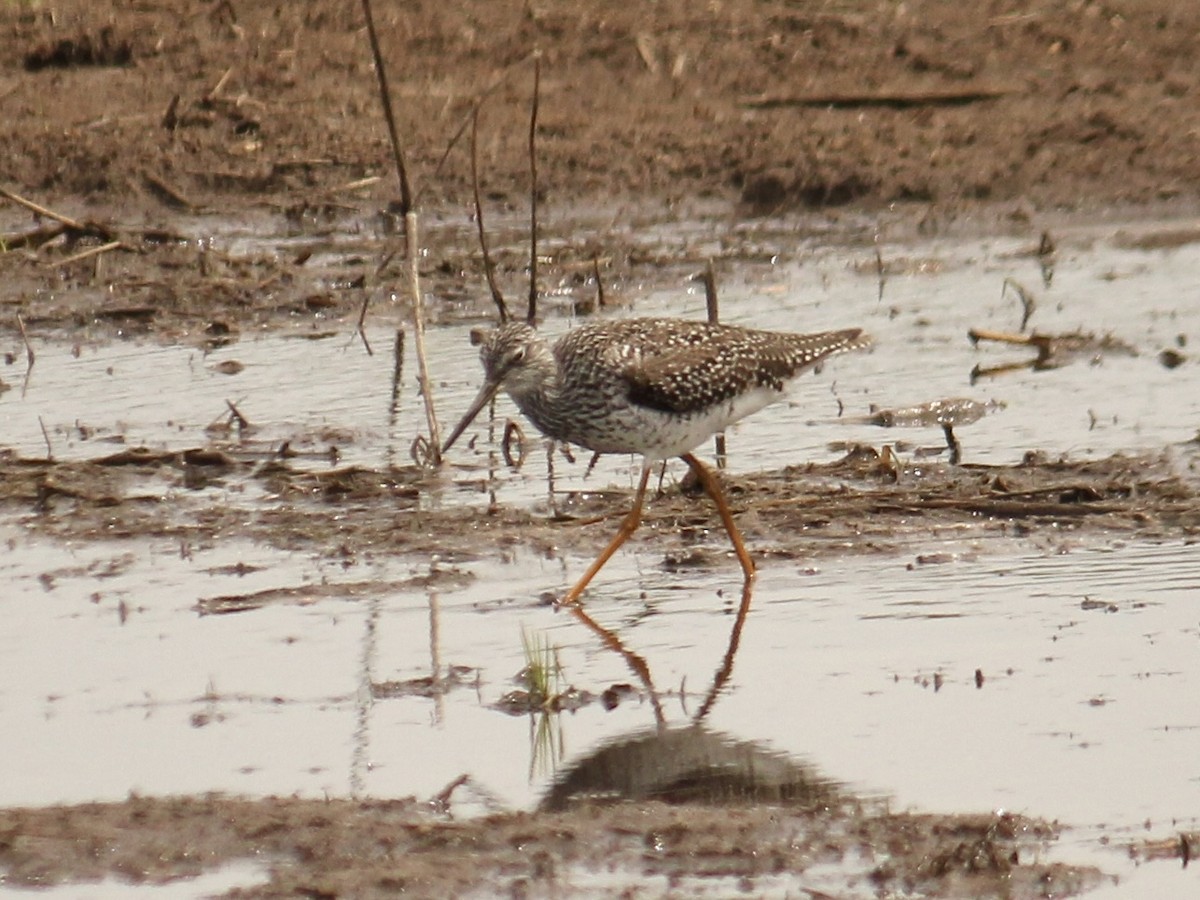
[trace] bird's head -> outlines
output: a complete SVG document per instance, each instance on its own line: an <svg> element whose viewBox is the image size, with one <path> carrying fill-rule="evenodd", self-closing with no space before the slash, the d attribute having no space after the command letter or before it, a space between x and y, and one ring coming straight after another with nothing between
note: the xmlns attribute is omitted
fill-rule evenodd
<svg viewBox="0 0 1200 900"><path fill-rule="evenodd" d="M444 444L442 452L446 452L502 387L515 398L532 393L542 386L547 375L553 373L555 366L553 354L532 325L521 322L508 322L489 332L472 332L472 342L480 345L480 357L484 372L484 382L478 394L459 423Z"/></svg>

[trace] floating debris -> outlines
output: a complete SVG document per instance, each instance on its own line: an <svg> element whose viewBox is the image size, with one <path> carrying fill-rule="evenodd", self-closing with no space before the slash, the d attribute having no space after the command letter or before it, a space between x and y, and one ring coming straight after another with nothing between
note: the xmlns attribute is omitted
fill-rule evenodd
<svg viewBox="0 0 1200 900"><path fill-rule="evenodd" d="M1187 361L1187 356L1179 351L1172 349L1166 349L1161 351L1158 358L1160 363L1164 368L1171 369L1175 369Z"/></svg>
<svg viewBox="0 0 1200 900"><path fill-rule="evenodd" d="M961 449L953 430L956 426L965 426L978 421L988 414L1005 408L1006 404L995 400L979 401L968 398L950 398L936 400L916 406L891 409L881 409L872 405L870 415L857 420L863 423L889 428L898 427L941 427L946 438L951 465L957 465L961 457Z"/></svg>
<svg viewBox="0 0 1200 900"><path fill-rule="evenodd" d="M1007 407L1005 403L993 400L979 401L968 398L950 398L936 400L916 406L891 409L882 409L872 406L870 415L865 418L866 423L884 427L901 427L958 426L973 424L988 414Z"/></svg>
<svg viewBox="0 0 1200 900"><path fill-rule="evenodd" d="M974 345L986 341L1033 347L1038 353L1034 359L992 367L974 366L970 378L972 385L979 377L988 377L1027 368L1039 371L1061 367L1078 357L1086 355L1096 360L1105 355L1114 354L1138 356L1136 349L1125 341L1112 335L1099 336L1089 333L1075 332L1058 335L1041 334L1035 331L1028 334L1017 334L972 328L967 334Z"/></svg>

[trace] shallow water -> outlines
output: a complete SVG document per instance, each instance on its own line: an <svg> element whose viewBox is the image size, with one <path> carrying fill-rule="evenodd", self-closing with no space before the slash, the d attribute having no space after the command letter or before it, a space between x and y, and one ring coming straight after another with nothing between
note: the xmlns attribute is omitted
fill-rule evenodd
<svg viewBox="0 0 1200 900"><path fill-rule="evenodd" d="M248 794L433 796L465 772L472 780L453 796L458 813L535 805L554 771L604 742L654 725L653 707L644 697L604 713L597 704L551 721L554 753L534 739L534 723L493 708L524 664L522 630L557 646L567 683L593 692L633 678L623 661L573 618L537 602L570 586L588 560L507 551L470 566L478 578L466 588L418 590L389 587L438 564L424 559L365 557L349 565L235 541L186 548L171 540L53 543L22 527L31 511L8 508L0 516L5 627L0 635L0 770L0 806L216 790ZM1200 554L1180 540L1152 543L1064 535L1033 542L928 538L898 555L855 555L809 563L763 562L730 682L707 721L713 728L814 763L828 776L907 808L952 812L1005 808L1077 827L1064 847L1148 886L1169 863L1135 872L1120 854L1096 850L1100 829L1135 840L1198 827L1200 733ZM1066 234L1050 289L1016 239L883 247L891 273L878 300L873 251L817 250L804 265L745 264L721 279L725 321L803 331L862 324L877 338L873 353L834 360L783 403L730 431L730 469L748 471L837 456L835 442L941 444L939 429L889 430L850 421L875 405L897 408L957 395L1006 402L1008 407L959 432L966 462L1009 463L1036 449L1077 458L1183 445L1200 427L1200 394L1194 361L1167 370L1156 354L1200 333L1200 243L1152 253L1122 249L1110 235ZM350 333L251 337L211 352L130 342L100 346L38 345L35 369L0 398L4 447L33 456L87 459L126 446L185 448L208 443L204 430L236 402L265 448L290 440L313 469L330 465L323 451L336 444L341 463L403 464L423 422L409 343L398 403L392 404L391 326L371 329L372 357ZM694 714L726 650L740 583L737 563L668 572L650 543L618 554L589 590L587 609L647 660L671 722ZM1115 332L1140 353L969 382L972 368L1032 356L1024 347L971 347L968 327L1016 331L1020 305L999 293L1004 277L1016 277L1038 295L1037 330ZM437 326L428 335L440 414L447 428L473 395L480 373L464 326ZM635 462L608 457L585 482L585 458L556 464L561 489L631 485ZM635 313L703 316L703 291L687 282L636 296ZM499 503L539 504L545 499L544 454L537 447L522 473L500 472ZM199 600L275 587L298 588L296 599L239 614L200 615ZM372 698L371 686L441 673L468 666L458 686L441 695ZM455 447L447 480L465 485L424 502L486 504L474 485L479 448ZM931 548L952 560L942 565L909 565ZM255 494L230 492L225 501L253 510ZM245 367L232 376L217 367L234 359Z"/></svg>
<svg viewBox="0 0 1200 900"><path fill-rule="evenodd" d="M152 897L156 900L196 900L220 896L237 889L248 890L267 881L262 865L254 862L238 861L195 877L162 883L136 883L114 878L86 884L87 900L122 900L126 898ZM79 884L64 884L53 887L19 888L8 886L0 887L0 894L6 896L36 898L40 900L78 900L81 888Z"/></svg>

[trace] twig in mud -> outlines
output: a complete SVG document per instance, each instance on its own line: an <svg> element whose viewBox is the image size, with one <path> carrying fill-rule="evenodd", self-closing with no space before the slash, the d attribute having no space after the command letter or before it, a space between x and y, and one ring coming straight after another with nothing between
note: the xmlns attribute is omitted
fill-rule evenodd
<svg viewBox="0 0 1200 900"><path fill-rule="evenodd" d="M596 282L597 292L597 304L599 309L604 309L606 305L604 287L599 266L599 259L598 255L593 254L592 263L593 274Z"/></svg>
<svg viewBox="0 0 1200 900"><path fill-rule="evenodd" d="M479 184L477 158L478 116L478 107L471 116L471 172L477 228L485 270L485 275L493 300L497 307L500 322L505 323L509 317L505 301L495 279L494 264L492 260L486 238Z"/></svg>
<svg viewBox="0 0 1200 900"><path fill-rule="evenodd" d="M167 205L179 210L195 210L197 205L176 188L152 173L146 172L142 175L145 183L155 195Z"/></svg>
<svg viewBox="0 0 1200 900"><path fill-rule="evenodd" d="M470 778L469 774L462 774L452 781L429 801L431 806L440 811L446 811L449 807L450 797L457 788L469 782Z"/></svg>
<svg viewBox="0 0 1200 900"><path fill-rule="evenodd" d="M1074 359L1086 355L1095 360L1103 356L1118 354L1137 357L1138 351L1127 342L1110 334L1100 335L1078 332L1054 335L1040 334L1036 330L1027 334L1015 334L972 328L967 333L973 344L986 341L1033 347L1037 352L1036 358L989 368L977 366L973 369L970 378L972 385L979 377L990 376L1020 369L1031 368L1036 371L1043 371L1060 367Z"/></svg>
<svg viewBox="0 0 1200 900"><path fill-rule="evenodd" d="M709 324L719 324L719 301L715 278L715 272L713 262L710 257L701 278L705 287L707 317ZM715 455L718 468L725 468L727 460L727 453L725 432L721 431L715 435Z"/></svg>
<svg viewBox="0 0 1200 900"><path fill-rule="evenodd" d="M235 424L239 431L248 431L252 426L248 419L240 412L235 404L226 398L226 404L230 412L231 421Z"/></svg>
<svg viewBox="0 0 1200 900"><path fill-rule="evenodd" d="M396 255L394 251L390 251L385 254L383 258L376 268L375 273L375 278L381 278L389 265Z"/></svg>
<svg viewBox="0 0 1200 900"><path fill-rule="evenodd" d="M1035 359L993 370L981 370L976 366L978 374L991 374L1017 367L1031 367L1038 371L1059 367L1074 357L1089 355L1095 358L1103 354L1120 354L1137 357L1137 350L1125 341L1112 335L1096 335L1088 333L1076 332L1055 335L1043 334L1033 331L1028 334L1013 334L973 328L967 332L972 344L987 341L1034 347L1038 354Z"/></svg>
<svg viewBox="0 0 1200 900"><path fill-rule="evenodd" d="M47 462L53 462L54 460L53 451L49 435L41 416L39 414L38 419L39 426L43 436L47 449Z"/></svg>
<svg viewBox="0 0 1200 900"><path fill-rule="evenodd" d="M66 232L72 232L78 235L95 237L108 242L118 241L118 230L111 226L93 221L80 221L43 206L0 186L0 196L32 212L38 216L52 220L60 225L61 229L38 229L7 241L9 248L31 244L39 238L45 238L39 242L39 247ZM127 235L137 235L141 240L152 243L174 242L185 243L186 237L164 229L152 227L134 228L126 227L120 230Z"/></svg>
<svg viewBox="0 0 1200 900"><path fill-rule="evenodd" d="M656 50L652 36L648 33L643 32L636 35L635 45L639 55L647 70L652 75L658 75L660 68L656 54Z"/></svg>
<svg viewBox="0 0 1200 900"><path fill-rule="evenodd" d="M27 358L27 367L22 380L21 398L25 398L31 378L32 371L36 358L35 354L28 336L22 316L18 312L17 317L18 328L25 346Z"/></svg>
<svg viewBox="0 0 1200 900"><path fill-rule="evenodd" d="M211 89L204 95L203 100L207 103L211 103L216 100L227 82L234 72L234 67L230 66L221 76Z"/></svg>
<svg viewBox="0 0 1200 900"><path fill-rule="evenodd" d="M1019 331L1024 332L1032 315L1036 309L1036 299L1033 294L1013 278L1007 277L1003 281L1001 296L1002 300L1009 287L1017 295L1022 305L1023 313Z"/></svg>
<svg viewBox="0 0 1200 900"><path fill-rule="evenodd" d="M537 252L538 232L537 210L538 204L538 176L536 150L536 140L540 93L540 65L541 59L540 54L535 57L534 86L529 129L529 151L531 180L530 191L531 195L530 212L531 220L530 243L530 279L527 318L527 322L532 325L536 322L538 256Z"/></svg>
<svg viewBox="0 0 1200 900"><path fill-rule="evenodd" d="M175 93L169 102L167 107L160 121L161 126L165 129L172 132L176 130L179 124L178 109L181 99L181 95Z"/></svg>
<svg viewBox="0 0 1200 900"><path fill-rule="evenodd" d="M43 264L48 268L67 265L90 258L118 249L131 249L118 240L114 240L103 245L90 248L59 260L52 260Z"/></svg>
<svg viewBox="0 0 1200 900"><path fill-rule="evenodd" d="M1038 245L1037 256L1043 281L1044 287L1049 288L1053 279L1057 247L1052 237L1047 231L1043 231Z"/></svg>
<svg viewBox="0 0 1200 900"><path fill-rule="evenodd" d="M28 247L35 251L71 230L61 223L57 223L51 227L39 226L28 231L0 237L0 252L7 252Z"/></svg>
<svg viewBox="0 0 1200 900"><path fill-rule="evenodd" d="M393 419L397 411L403 370L404 352L404 341L405 333L403 327L397 327L395 335L393 350L393 368L391 390L391 408Z"/></svg>
<svg viewBox="0 0 1200 900"><path fill-rule="evenodd" d="M360 337L368 356L373 356L373 352L368 339L366 335L364 325L365 317L370 301L370 296L367 292L364 297L356 327L356 332Z"/></svg>
<svg viewBox="0 0 1200 900"><path fill-rule="evenodd" d="M995 87L972 87L937 89L910 92L884 90L841 93L819 93L788 95L761 95L744 99L741 103L742 107L765 110L796 107L851 109L878 107L897 109L920 107L959 106L1000 99L1011 94L1024 92L1019 86L1002 86Z"/></svg>
<svg viewBox="0 0 1200 900"><path fill-rule="evenodd" d="M418 379L424 403L430 436L425 443L425 453L428 464L435 467L440 464L440 431L437 421L424 341L424 308L420 285L418 254L419 234L418 221L404 155L395 121L384 63L374 22L370 0L361 0L376 71L380 99L388 129L401 190L401 209L404 214L408 280L413 306L414 339L418 361ZM414 457L418 445L414 442Z"/></svg>
<svg viewBox="0 0 1200 900"><path fill-rule="evenodd" d="M40 205L4 188L0 188L0 196L5 198L41 216L56 221L70 229L83 232L91 231L88 225Z"/></svg>
<svg viewBox="0 0 1200 900"><path fill-rule="evenodd" d="M344 193L372 186L383 180L380 176L368 176L333 187L328 190L329 193Z"/></svg>
<svg viewBox="0 0 1200 900"><path fill-rule="evenodd" d="M875 251L876 271L878 283L878 293L877 302L882 302L886 280L886 271L881 249L879 245L879 235L876 234L874 240L875 245L874 249Z"/></svg>
<svg viewBox="0 0 1200 900"><path fill-rule="evenodd" d="M993 331L988 329L977 329L973 328L968 331L968 338L975 344L986 341L1026 346L1032 346L1039 351L1039 359L1049 358L1052 354L1052 346L1055 339L1052 335L1044 335L1034 332L1027 335Z"/></svg>
<svg viewBox="0 0 1200 900"><path fill-rule="evenodd" d="M18 312L16 318L20 335L25 347L27 358L27 371L32 369L36 359L35 353L30 342L23 318Z"/></svg>

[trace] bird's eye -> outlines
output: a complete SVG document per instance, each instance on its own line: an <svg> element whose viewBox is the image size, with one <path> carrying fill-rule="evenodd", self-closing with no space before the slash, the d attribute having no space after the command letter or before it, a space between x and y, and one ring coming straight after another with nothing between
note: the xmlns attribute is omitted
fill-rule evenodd
<svg viewBox="0 0 1200 900"><path fill-rule="evenodd" d="M510 364L515 365L521 363L525 359L526 353L526 347L519 347L513 351L510 357Z"/></svg>

